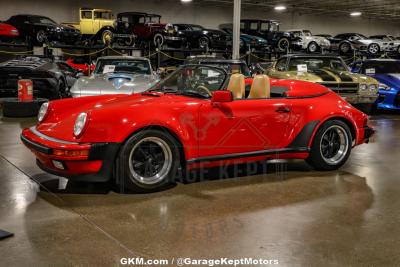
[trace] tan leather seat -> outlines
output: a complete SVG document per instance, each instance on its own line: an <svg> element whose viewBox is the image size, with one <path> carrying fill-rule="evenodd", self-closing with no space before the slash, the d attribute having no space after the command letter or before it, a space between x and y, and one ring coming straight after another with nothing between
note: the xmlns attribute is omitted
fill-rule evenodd
<svg viewBox="0 0 400 267"><path fill-rule="evenodd" d="M243 74L232 74L230 78L230 79L227 90L232 92L233 98L235 99L239 99L244 98L245 92L245 79Z"/></svg>
<svg viewBox="0 0 400 267"><path fill-rule="evenodd" d="M258 75L254 76L252 84L248 98L270 98L270 80L268 76L266 75Z"/></svg>

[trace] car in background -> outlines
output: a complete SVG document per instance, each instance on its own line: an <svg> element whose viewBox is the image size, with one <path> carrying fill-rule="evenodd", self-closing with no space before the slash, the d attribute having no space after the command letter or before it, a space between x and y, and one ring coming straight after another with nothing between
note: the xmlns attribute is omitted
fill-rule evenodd
<svg viewBox="0 0 400 267"><path fill-rule="evenodd" d="M159 81L159 77L153 70L149 59L140 57L120 56L106 56L97 59L96 66L91 76L89 77L81 77L73 86L70 91L72 97L77 97L98 95L111 94L131 94L145 91Z"/></svg>
<svg viewBox="0 0 400 267"><path fill-rule="evenodd" d="M11 25L6 23L0 22L0 42L10 43L15 42L19 39L20 35L18 29L15 27Z"/></svg>
<svg viewBox="0 0 400 267"><path fill-rule="evenodd" d="M244 77L240 74L229 75L223 68L205 65L187 65L181 67L170 76L144 93L129 95L108 95L48 102L42 105L38 115L39 124L22 130L21 140L35 155L37 165L46 172L78 181L115 183L119 188L139 193L152 192L168 188L174 183L181 170L189 170L276 159L303 159L314 168L321 171L330 171L338 169L347 161L353 147L367 142L375 130L368 125L368 117L325 87L303 81L281 80L271 80L265 75L256 76L248 97L244 98Z"/></svg>
<svg viewBox="0 0 400 267"><path fill-rule="evenodd" d="M258 36L255 36L247 34L241 33L240 36L240 51L242 52L246 52L250 49L252 51L266 51L270 50L270 47L268 43L265 39ZM229 35L232 40L233 37L233 32L229 25L220 25L220 28Z"/></svg>
<svg viewBox="0 0 400 267"><path fill-rule="evenodd" d="M367 59L362 61L356 61L350 65L353 72L361 74L370 76L372 77L380 82L379 91L379 96L376 102L376 108L380 109L391 110L400 110L400 60L388 59Z"/></svg>
<svg viewBox="0 0 400 267"><path fill-rule="evenodd" d="M142 46L159 47L157 46L164 47L164 46L169 47L180 48L184 46L186 40L183 35L179 35L178 31L174 28L172 24L166 23L161 23L161 16L157 14L150 14L142 12L124 12L118 14L118 21L122 22L127 24L130 31L135 35Z"/></svg>
<svg viewBox="0 0 400 267"><path fill-rule="evenodd" d="M302 29L295 29L291 30L287 30L293 37L294 39L291 44L291 47L295 50L305 50L310 53L314 53L325 49L329 49L330 48L330 44L329 40L324 37L316 36L312 35L311 31Z"/></svg>
<svg viewBox="0 0 400 267"><path fill-rule="evenodd" d="M87 59L83 57L78 57L74 58L68 58L66 61L67 64L76 70L82 72L85 76L89 76L94 70L95 68L95 64L94 62L90 62L90 59Z"/></svg>
<svg viewBox="0 0 400 267"><path fill-rule="evenodd" d="M385 42L393 43L393 44L389 50L386 52L389 52L393 51L398 53L399 55L400 53L400 40L396 39L394 36L390 35L375 35L368 37L371 39L377 39L381 40Z"/></svg>
<svg viewBox="0 0 400 267"><path fill-rule="evenodd" d="M283 79L302 80L317 83L326 87L338 94L347 101L352 104L365 111L370 112L378 96L378 92L379 82L374 78L361 74L352 73L341 57L325 55L307 55L296 54L292 55L285 55L278 59L272 68L265 73L274 78Z"/></svg>
<svg viewBox="0 0 400 267"><path fill-rule="evenodd" d="M240 30L243 33L263 38L275 49L279 51L287 51L291 46L293 40L293 36L289 32L285 31L279 31L280 24L277 20L257 19L241 19Z"/></svg>
<svg viewBox="0 0 400 267"><path fill-rule="evenodd" d="M206 49L204 48L215 49L221 49L225 50L232 45L232 40L230 35L220 30L211 29L207 29L199 25L191 24L187 24L178 23L172 25L178 33L185 38L186 42L186 47L193 48L199 48Z"/></svg>
<svg viewBox="0 0 400 267"><path fill-rule="evenodd" d="M81 40L81 35L79 31L72 27L66 25L62 25L47 17L38 15L21 14L19 15L15 15L9 18L6 23L11 25L18 29L20 35L22 39L26 40L34 45L41 45L47 42L56 42L70 44L74 44Z"/></svg>
<svg viewBox="0 0 400 267"><path fill-rule="evenodd" d="M357 51L366 52L372 55L376 55L382 52L389 51L393 51L394 47L393 42L387 42L377 39L370 39L363 35L358 33L344 33L336 35L335 37L327 39L330 41L331 45L330 50L338 50L342 54L347 54L357 50Z"/></svg>
<svg viewBox="0 0 400 267"><path fill-rule="evenodd" d="M0 64L0 97L18 97L18 80L23 79L28 79L33 81L33 96L36 98L57 99L69 96L68 95L68 90L75 82L78 76L77 73L64 62L51 60L51 59L35 57L27 57L23 58L10 60Z"/></svg>
<svg viewBox="0 0 400 267"><path fill-rule="evenodd" d="M79 8L79 22L64 22L63 24L73 27L80 31L82 35L84 43L88 45L96 45L100 40L103 45L108 45L116 43L122 46L132 46L135 41L135 36L131 32L127 23L116 20L112 11L108 9L88 8Z"/></svg>

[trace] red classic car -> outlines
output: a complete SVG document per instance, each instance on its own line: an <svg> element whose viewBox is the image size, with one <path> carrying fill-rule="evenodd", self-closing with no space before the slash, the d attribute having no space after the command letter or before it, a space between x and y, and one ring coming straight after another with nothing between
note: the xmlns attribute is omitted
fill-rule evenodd
<svg viewBox="0 0 400 267"><path fill-rule="evenodd" d="M16 38L20 36L19 32L15 27L11 25L6 23L0 22L0 41L5 41L9 42L10 41L15 41L15 37Z"/></svg>
<svg viewBox="0 0 400 267"><path fill-rule="evenodd" d="M51 101L40 108L38 125L23 130L21 137L24 144L36 155L38 166L49 173L81 181L107 181L111 179L121 186L139 192L149 192L161 189L173 182L178 171L224 164L232 164L278 158L289 158L304 159L317 170L335 170L345 163L353 147L367 142L374 131L368 124L367 116L353 107L338 95L321 85L302 81L284 80L271 80L265 75L256 75L250 89L246 92L243 74L228 75L224 69L206 65L187 65L179 67L175 72L146 92L130 95L108 95Z"/></svg>
<svg viewBox="0 0 400 267"><path fill-rule="evenodd" d="M78 71L80 71L86 76L88 76L93 72L95 68L95 64L93 63L89 64L84 58L70 58L66 60L66 63L73 68Z"/></svg>

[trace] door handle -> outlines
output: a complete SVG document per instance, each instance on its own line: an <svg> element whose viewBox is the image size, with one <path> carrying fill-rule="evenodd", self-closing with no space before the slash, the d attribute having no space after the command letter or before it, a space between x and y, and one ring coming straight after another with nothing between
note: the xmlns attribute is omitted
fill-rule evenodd
<svg viewBox="0 0 400 267"><path fill-rule="evenodd" d="M285 106L282 106L278 107L275 111L279 113L286 113L290 112L290 108Z"/></svg>

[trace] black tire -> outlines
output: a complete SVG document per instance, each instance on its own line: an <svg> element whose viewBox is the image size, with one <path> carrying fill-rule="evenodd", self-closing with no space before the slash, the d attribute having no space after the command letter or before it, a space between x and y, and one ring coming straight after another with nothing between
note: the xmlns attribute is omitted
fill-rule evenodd
<svg viewBox="0 0 400 267"><path fill-rule="evenodd" d="M3 109L3 116L6 117L14 118L33 117L37 116L41 105L45 102L49 101L48 100L43 98L35 99L31 102L20 102L19 103L18 98L5 98L2 103Z"/></svg>
<svg viewBox="0 0 400 267"><path fill-rule="evenodd" d="M198 40L198 44L199 48L205 49L206 48L210 48L210 41L208 37L204 36L200 37Z"/></svg>
<svg viewBox="0 0 400 267"><path fill-rule="evenodd" d="M342 42L339 46L339 50L340 54L347 54L351 52L351 47L349 43L345 42L343 44Z"/></svg>
<svg viewBox="0 0 400 267"><path fill-rule="evenodd" d="M37 44L41 44L45 43L46 39L46 34L44 30L39 30L38 32L37 30L36 36L36 40Z"/></svg>
<svg viewBox="0 0 400 267"><path fill-rule="evenodd" d="M111 45L113 37L113 32L110 30L104 30L101 34L101 40L104 45Z"/></svg>
<svg viewBox="0 0 400 267"><path fill-rule="evenodd" d="M160 33L158 33L154 35L153 40L153 44L155 48L156 46L156 48L160 46L161 47L163 47L165 40L164 36Z"/></svg>
<svg viewBox="0 0 400 267"><path fill-rule="evenodd" d="M178 142L168 133L157 130L148 129L137 133L130 137L121 148L116 163L117 168L116 170L117 180L120 181L121 191L123 192L126 190L137 193L146 193L160 191L172 185L177 174L180 164L180 155ZM134 165L133 157L139 158L140 154L144 163L139 161ZM152 176L146 176L146 171L158 171ZM156 159L162 154L162 165L160 168L160 158ZM141 172L140 168L144 168L144 176ZM146 153L151 150L154 154ZM155 154L156 151L159 155Z"/></svg>
<svg viewBox="0 0 400 267"><path fill-rule="evenodd" d="M319 51L320 49L319 45L315 42L310 42L307 47L307 52L310 53L315 53Z"/></svg>
<svg viewBox="0 0 400 267"><path fill-rule="evenodd" d="M284 37L282 38L277 42L277 46L278 50L282 52L285 51L289 50L290 44L290 42L288 38Z"/></svg>
<svg viewBox="0 0 400 267"><path fill-rule="evenodd" d="M376 43L372 43L368 46L367 50L368 48L368 53L372 55L376 55L380 52L380 48L378 44Z"/></svg>
<svg viewBox="0 0 400 267"><path fill-rule="evenodd" d="M400 56L400 44L397 48L397 54L399 54Z"/></svg>
<svg viewBox="0 0 400 267"><path fill-rule="evenodd" d="M309 157L306 160L307 163L312 166L315 170L326 171L335 170L341 167L347 160L350 154L352 146L352 137L351 132L348 126L343 122L339 120L331 120L323 124L318 130L313 140ZM337 146L338 142L328 139L330 134L335 131L339 131L337 133L332 135L334 140L339 138L339 148ZM340 146L342 143L344 147ZM338 149L335 155L336 149ZM332 158L330 154L333 154ZM325 143L328 142L328 145Z"/></svg>

